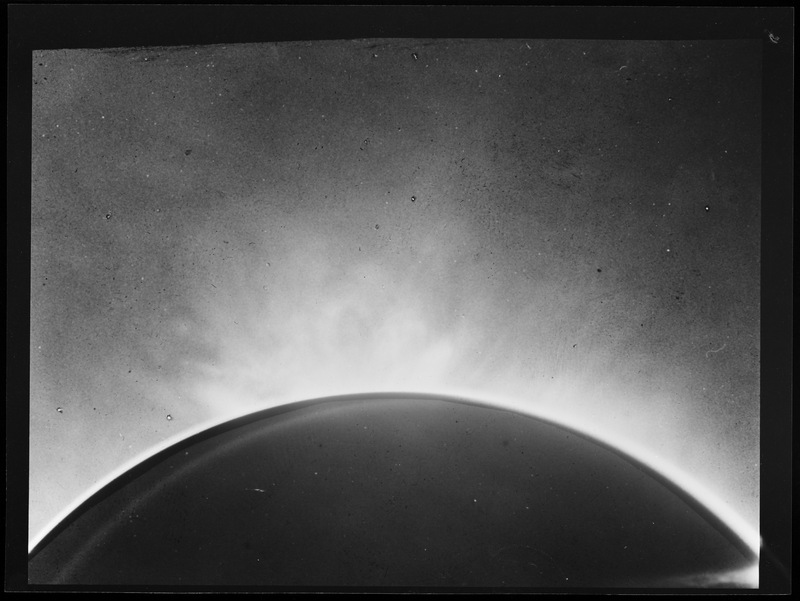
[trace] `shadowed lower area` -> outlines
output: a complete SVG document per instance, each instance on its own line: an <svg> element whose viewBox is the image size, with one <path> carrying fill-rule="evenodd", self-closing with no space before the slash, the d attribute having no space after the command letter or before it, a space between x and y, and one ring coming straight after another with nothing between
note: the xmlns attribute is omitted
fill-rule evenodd
<svg viewBox="0 0 800 601"><path fill-rule="evenodd" d="M685 492L639 462L598 441L548 421L493 406L445 397L382 394L339 397L282 406L236 419L189 438L144 461L82 504L35 548L29 558L29 581L33 584L301 587L504 587L545 588L748 586L737 575L757 564L757 557L723 522Z"/></svg>

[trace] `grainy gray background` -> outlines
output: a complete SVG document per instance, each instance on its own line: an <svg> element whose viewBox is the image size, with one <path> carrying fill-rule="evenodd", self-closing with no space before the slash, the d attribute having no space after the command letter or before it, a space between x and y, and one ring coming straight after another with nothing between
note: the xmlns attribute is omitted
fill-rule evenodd
<svg viewBox="0 0 800 601"><path fill-rule="evenodd" d="M702 480L755 526L759 520L760 41L724 41L388 40L104 50L40 51L33 55L31 314L30 529L32 535L105 474L174 434L225 414L313 396L376 390L468 391L478 398L502 394L593 422L600 432L637 441Z"/></svg>

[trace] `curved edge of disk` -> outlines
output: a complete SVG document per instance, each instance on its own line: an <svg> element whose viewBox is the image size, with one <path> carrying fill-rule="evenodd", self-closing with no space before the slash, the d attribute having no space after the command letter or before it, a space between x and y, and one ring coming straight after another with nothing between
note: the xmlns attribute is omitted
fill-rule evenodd
<svg viewBox="0 0 800 601"><path fill-rule="evenodd" d="M91 507L172 454L203 440L254 422L321 404L340 401L389 400L403 398L436 402L441 401L511 412L552 425L580 437L612 452L638 469L643 471L670 490L696 511L749 560L753 562L757 571L761 542L760 535L741 518L730 511L719 511L725 505L686 474L642 449L627 443L613 444L560 416L525 405L501 400L482 400L460 395L413 392L381 392L344 394L291 402L204 423L166 440L129 461L102 479L57 516L29 543L29 560L36 556L50 541Z"/></svg>

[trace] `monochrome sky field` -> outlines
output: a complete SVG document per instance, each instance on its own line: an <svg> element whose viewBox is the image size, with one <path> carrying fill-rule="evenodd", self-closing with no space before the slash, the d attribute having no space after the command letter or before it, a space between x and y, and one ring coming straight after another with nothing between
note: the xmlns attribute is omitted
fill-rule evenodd
<svg viewBox="0 0 800 601"><path fill-rule="evenodd" d="M351 392L414 391L505 398L587 425L606 440L631 440L696 477L756 528L759 520L761 161L761 43L757 41L621 41L502 39L372 39L207 46L46 50L33 53L32 109L30 399L30 537L109 473L155 446L211 420L291 401Z"/></svg>

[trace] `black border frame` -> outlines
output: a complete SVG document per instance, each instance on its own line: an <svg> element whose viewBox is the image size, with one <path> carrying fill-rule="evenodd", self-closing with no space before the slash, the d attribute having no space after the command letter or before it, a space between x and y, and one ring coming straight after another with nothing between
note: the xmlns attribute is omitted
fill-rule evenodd
<svg viewBox="0 0 800 601"><path fill-rule="evenodd" d="M8 4L7 139L6 485L7 489L4 591L46 590L27 586L28 437L30 284L30 175L31 51L37 49L159 46L366 38L458 38L723 39L760 39L763 47L762 219L761 530L768 553L762 555L761 593L789 593L791 589L792 398L793 348L793 257L794 7L741 8L721 7L663 7L413 6L337 5L99 4Z"/></svg>

